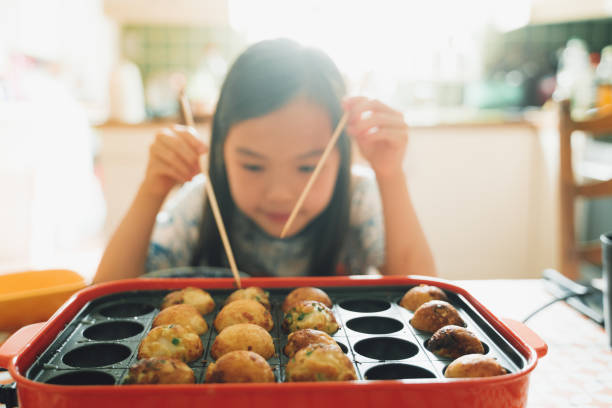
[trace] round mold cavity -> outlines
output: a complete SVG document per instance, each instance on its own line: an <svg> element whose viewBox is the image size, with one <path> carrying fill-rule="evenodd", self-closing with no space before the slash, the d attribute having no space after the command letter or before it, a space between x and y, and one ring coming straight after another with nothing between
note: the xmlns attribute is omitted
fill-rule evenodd
<svg viewBox="0 0 612 408"><path fill-rule="evenodd" d="M354 350L361 355L370 358L380 360L400 360L409 358L415 356L419 350L418 346L406 340L390 337L379 337L377 338L370 338L359 341L354 346Z"/></svg>
<svg viewBox="0 0 612 408"><path fill-rule="evenodd" d="M113 318L124 318L135 317L145 315L151 312L155 309L152 305L141 303L119 303L103 308L99 313L103 316Z"/></svg>
<svg viewBox="0 0 612 408"><path fill-rule="evenodd" d="M62 360L64 363L70 366L79 368L94 367L100 367L110 365L121 361L125 359L131 354L131 350L126 345L107 343L97 344L83 346L72 350L65 354Z"/></svg>
<svg viewBox="0 0 612 408"><path fill-rule="evenodd" d="M94 371L77 371L63 374L53 377L46 381L45 382L49 384L64 385L111 385L115 384L115 380L111 374Z"/></svg>
<svg viewBox="0 0 612 408"><path fill-rule="evenodd" d="M369 369L365 373L365 380L387 380L410 379L435 378L435 375L430 371L421 367L407 364L402 364L395 363L389 364L378 365Z"/></svg>
<svg viewBox="0 0 612 408"><path fill-rule="evenodd" d="M388 317L372 316L367 317L360 317L352 319L347 322L347 327L352 330L362 333L371 334L387 334L396 332L401 330L404 326L400 321Z"/></svg>
<svg viewBox="0 0 612 408"><path fill-rule="evenodd" d="M343 343L336 340L336 342L343 352L343 353L347 354L348 352L348 347L344 344Z"/></svg>
<svg viewBox="0 0 612 408"><path fill-rule="evenodd" d="M485 355L489 353L490 349L487 343L486 343L482 341L481 342L482 346L483 345L484 352L483 354ZM430 339L425 339L423 342L423 346L426 350L430 350L427 347L427 341Z"/></svg>
<svg viewBox="0 0 612 408"><path fill-rule="evenodd" d="M110 322L105 322L91 326L83 331L83 336L91 340L100 340L104 341L125 339L136 335L140 333L144 330L144 326L138 322L128 321L112 321Z"/></svg>
<svg viewBox="0 0 612 408"><path fill-rule="evenodd" d="M341 308L350 311L362 313L372 313L384 311L391 307L390 303L386 301L373 299L352 299L344 301L339 304Z"/></svg>

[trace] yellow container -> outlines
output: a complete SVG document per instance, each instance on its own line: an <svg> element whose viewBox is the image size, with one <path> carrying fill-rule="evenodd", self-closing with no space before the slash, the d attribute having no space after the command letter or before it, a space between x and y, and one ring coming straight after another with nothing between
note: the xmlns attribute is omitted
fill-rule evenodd
<svg viewBox="0 0 612 408"><path fill-rule="evenodd" d="M68 270L39 270L0 275L0 330L9 332L31 323L45 321L75 292L86 286L83 277L75 272Z"/></svg>

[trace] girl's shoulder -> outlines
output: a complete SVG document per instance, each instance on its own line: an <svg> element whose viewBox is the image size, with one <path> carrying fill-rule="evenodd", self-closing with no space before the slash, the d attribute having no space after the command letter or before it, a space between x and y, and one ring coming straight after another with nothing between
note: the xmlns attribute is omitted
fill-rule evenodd
<svg viewBox="0 0 612 408"><path fill-rule="evenodd" d="M205 187L207 180L203 174L199 174L192 179L192 180L185 183L179 188L171 194L164 205L167 210L182 205L187 202L203 200Z"/></svg>
<svg viewBox="0 0 612 408"><path fill-rule="evenodd" d="M158 227L170 226L179 227L197 226L200 222L205 198L205 188L206 178L202 173L184 184L170 195L164 204L162 210L157 214L156 222Z"/></svg>
<svg viewBox="0 0 612 408"><path fill-rule="evenodd" d="M168 197L161 211L157 214L156 221L152 234L147 259L146 270L149 271L189 265L198 240L202 214L202 207L204 202L205 184L206 180L204 175L198 175L175 191Z"/></svg>
<svg viewBox="0 0 612 408"><path fill-rule="evenodd" d="M351 169L351 213L350 217L352 225L358 224L373 216L381 211L381 207L380 196L374 172L368 167L361 165L353 165Z"/></svg>
<svg viewBox="0 0 612 408"><path fill-rule="evenodd" d="M384 231L381 200L375 175L369 167L361 166L352 166L350 222L350 233L345 244L344 259L343 263L350 274L365 274L370 267L378 267L384 263Z"/></svg>
<svg viewBox="0 0 612 408"><path fill-rule="evenodd" d="M370 167L360 164L355 164L351 166L351 184L353 188L364 183L371 183L376 184L376 180L374 171Z"/></svg>

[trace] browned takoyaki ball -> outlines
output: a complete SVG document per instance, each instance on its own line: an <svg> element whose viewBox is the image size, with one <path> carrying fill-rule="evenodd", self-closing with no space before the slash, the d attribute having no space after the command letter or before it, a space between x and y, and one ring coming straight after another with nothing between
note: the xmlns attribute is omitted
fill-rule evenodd
<svg viewBox="0 0 612 408"><path fill-rule="evenodd" d="M399 305L411 311L415 311L421 305L431 300L443 300L447 301L448 299L445 293L440 288L433 286L422 284L418 286L414 287L407 291L400 301Z"/></svg>
<svg viewBox="0 0 612 408"><path fill-rule="evenodd" d="M332 308L332 303L329 297L325 292L320 289L313 287L301 287L295 289L288 294L283 303L282 308L283 313L287 313L296 303L307 300L312 300L317 301L322 303L329 308Z"/></svg>
<svg viewBox="0 0 612 408"><path fill-rule="evenodd" d="M488 377L506 374L506 371L494 358L479 354L469 354L460 357L450 363L445 372L445 377L450 378L481 377Z"/></svg>
<svg viewBox="0 0 612 408"><path fill-rule="evenodd" d="M287 381L293 382L302 381L343 381L356 380L357 378L354 367L349 358L343 353L339 347L331 345L311 344L297 352L289 361L286 367L286 375Z"/></svg>
<svg viewBox="0 0 612 408"><path fill-rule="evenodd" d="M210 364L207 369L205 381L209 383L225 383L266 382L275 382L275 377L271 368L264 358L258 354L253 352L240 350L242 351L233 351L224 355L215 362Z"/></svg>
<svg viewBox="0 0 612 408"><path fill-rule="evenodd" d="M484 347L478 338L470 331L465 328L453 325L449 325L441 328L434 333L431 338L426 341L425 345L428 350L439 356L454 359L467 354L484 354Z"/></svg>
<svg viewBox="0 0 612 408"><path fill-rule="evenodd" d="M323 331L311 329L303 329L290 333L288 336L287 343L284 349L284 353L289 357L293 357L296 352L305 347L312 344L319 344L335 346L339 347L335 340Z"/></svg>
<svg viewBox="0 0 612 408"><path fill-rule="evenodd" d="M203 346L200 337L192 331L180 325L174 324L155 327L145 336L140 345L138 351L138 359L151 358L151 357L170 358L178 359L185 362L189 362L194 361L201 357L203 350Z"/></svg>
<svg viewBox="0 0 612 408"><path fill-rule="evenodd" d="M426 302L422 305L414 312L414 316L410 320L410 324L416 329L432 333L444 326L451 325L455 325L465 327L466 325L455 308L450 304L448 302L436 300Z"/></svg>
<svg viewBox="0 0 612 408"><path fill-rule="evenodd" d="M263 328L254 324L242 323L229 326L222 330L220 334L216 337L211 349L211 355L215 360L230 352L238 350L252 351L260 355L267 360L273 357L275 350L273 340L270 334Z"/></svg>
<svg viewBox="0 0 612 408"><path fill-rule="evenodd" d="M320 302L316 301L301 301L301 302L293 304L292 308L287 311L284 316L283 327L286 331L293 332L302 329L312 329L324 331L329 334L335 333L339 327L331 310L326 306Z"/></svg>
<svg viewBox="0 0 612 408"><path fill-rule="evenodd" d="M153 321L152 327L171 324L178 324L193 331L199 335L205 333L208 329L207 323L195 307L187 304L181 304L177 305L174 305L160 311Z"/></svg>
<svg viewBox="0 0 612 408"><path fill-rule="evenodd" d="M173 305L180 304L188 304L194 306L198 311L202 315L212 312L215 306L215 302L209 293L199 288L192 287L188 287L181 290L171 292L165 296L162 302L161 309L164 309Z"/></svg>
<svg viewBox="0 0 612 408"><path fill-rule="evenodd" d="M234 301L242 299L247 299L254 300L262 304L265 308L269 310L270 308L269 294L261 288L257 287L250 287L243 289L239 289L235 291L226 299L225 304L226 305Z"/></svg>
<svg viewBox="0 0 612 408"><path fill-rule="evenodd" d="M130 367L128 374L123 384L188 384L196 382L193 370L186 364L182 361L174 359L164 358L148 358L139 361Z"/></svg>
<svg viewBox="0 0 612 408"><path fill-rule="evenodd" d="M270 312L258 302L253 300L236 300L224 306L215 319L214 325L218 332L220 332L225 328L235 324L244 323L249 323L259 325L269 332L273 327L273 321Z"/></svg>

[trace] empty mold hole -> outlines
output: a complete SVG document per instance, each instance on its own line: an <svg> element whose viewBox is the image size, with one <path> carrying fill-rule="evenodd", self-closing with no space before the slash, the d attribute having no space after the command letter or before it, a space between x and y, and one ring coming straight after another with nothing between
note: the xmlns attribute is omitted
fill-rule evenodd
<svg viewBox="0 0 612 408"><path fill-rule="evenodd" d="M350 311L362 313L372 313L384 311L390 308L390 303L385 301L380 300L368 299L353 299L351 300L344 301L339 304L341 308Z"/></svg>
<svg viewBox="0 0 612 408"><path fill-rule="evenodd" d="M435 375L430 371L421 367L405 364L386 364L382 365L379 365L369 369L365 373L365 380L387 380L410 379L435 378Z"/></svg>
<svg viewBox="0 0 612 408"><path fill-rule="evenodd" d="M92 371L77 371L75 372L71 372L53 377L46 381L46 383L60 385L111 385L115 383L113 376L107 373Z"/></svg>
<svg viewBox="0 0 612 408"><path fill-rule="evenodd" d="M336 340L336 342L343 352L343 353L347 354L348 352L348 347L344 344Z"/></svg>
<svg viewBox="0 0 612 408"><path fill-rule="evenodd" d="M386 317L376 317L372 316L370 317L361 317L352 319L347 322L347 327L352 330L362 333L371 334L387 334L396 332L402 329L404 326L400 321Z"/></svg>
<svg viewBox="0 0 612 408"><path fill-rule="evenodd" d="M101 340L105 341L112 340L118 340L128 338L136 335L140 333L144 330L144 326L140 323L129 321L115 321L111 322L106 322L94 325L86 329L83 333L84 337L93 340Z"/></svg>
<svg viewBox="0 0 612 408"><path fill-rule="evenodd" d="M123 318L141 316L149 313L153 311L154 307L148 304L138 303L119 303L106 307L100 311L100 314L106 317L117 318Z"/></svg>
<svg viewBox="0 0 612 408"><path fill-rule="evenodd" d="M86 367L101 367L116 363L125 359L131 354L131 350L126 346L118 344L94 344L84 346L71 350L70 352L66 353L62 360L66 364L73 367L77 367L81 368Z"/></svg>
<svg viewBox="0 0 612 408"><path fill-rule="evenodd" d="M381 337L377 338L371 338L359 341L354 346L354 351L365 357L380 360L400 360L409 358L416 355L418 352L418 346L408 341L391 337Z"/></svg>

